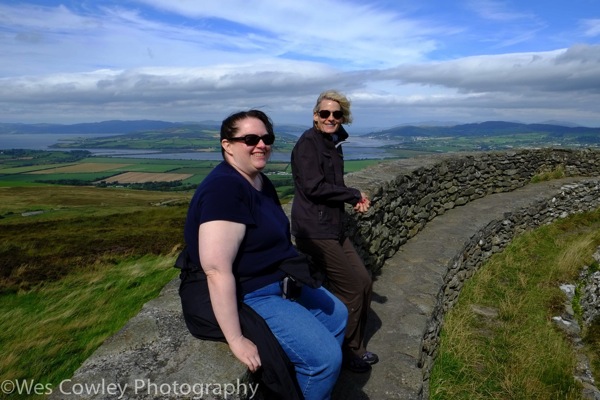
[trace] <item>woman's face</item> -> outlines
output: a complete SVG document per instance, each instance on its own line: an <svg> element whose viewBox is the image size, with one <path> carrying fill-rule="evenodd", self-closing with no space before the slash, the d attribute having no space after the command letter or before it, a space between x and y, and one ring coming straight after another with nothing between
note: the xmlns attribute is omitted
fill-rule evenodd
<svg viewBox="0 0 600 400"><path fill-rule="evenodd" d="M333 111L341 111L341 105L335 101L327 99L325 99L320 102L318 112L314 114L313 118L315 122L316 128L321 131L328 134L333 134L339 129L340 125L343 121L343 117L338 119L333 116ZM329 111L329 115L325 118L322 118L319 114L320 111Z"/></svg>
<svg viewBox="0 0 600 400"><path fill-rule="evenodd" d="M266 145L262 139L255 145L248 145L243 141L230 141L224 138L221 143L228 157L228 162L241 172L249 176L254 176L265 167L269 158L271 151L271 145ZM256 118L249 117L237 122L238 131L234 137L243 137L250 134L261 136L266 136L268 132L263 122Z"/></svg>

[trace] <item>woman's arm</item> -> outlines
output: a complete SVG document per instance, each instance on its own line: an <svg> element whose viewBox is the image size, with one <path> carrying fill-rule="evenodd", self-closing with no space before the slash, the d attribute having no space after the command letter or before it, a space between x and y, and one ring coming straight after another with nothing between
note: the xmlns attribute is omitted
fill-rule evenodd
<svg viewBox="0 0 600 400"><path fill-rule="evenodd" d="M236 294L236 284L232 269L232 265L244 237L246 228L244 224L219 220L202 223L199 227L199 234L198 238L200 262L206 275L212 307L218 323L233 354L253 372L261 366L260 358L256 347L253 342L243 336L240 326Z"/></svg>

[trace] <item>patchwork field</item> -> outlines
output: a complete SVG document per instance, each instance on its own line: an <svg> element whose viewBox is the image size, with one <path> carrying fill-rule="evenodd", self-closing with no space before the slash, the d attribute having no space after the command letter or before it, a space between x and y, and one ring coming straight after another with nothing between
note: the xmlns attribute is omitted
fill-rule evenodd
<svg viewBox="0 0 600 400"><path fill-rule="evenodd" d="M134 172L128 172L117 175L102 180L108 183L136 183L159 182L167 182L182 181L191 177L193 175L191 174L163 173L156 173Z"/></svg>
<svg viewBox="0 0 600 400"><path fill-rule="evenodd" d="M132 165L128 164L89 163L78 163L72 165L62 166L44 169L41 169L29 172L29 173L34 174L42 174L65 173L78 173L101 172L122 168Z"/></svg>
<svg viewBox="0 0 600 400"><path fill-rule="evenodd" d="M181 190L186 191L194 189L214 167L219 164L220 160L184 160L94 156L87 152L41 151L18 150L0 152L0 187L37 187L49 185L88 186L115 186L146 190L169 191ZM274 183L283 203L289 201L293 194L293 184L289 162L270 162L264 171ZM383 161L381 160L350 160L345 163L346 172L352 172Z"/></svg>

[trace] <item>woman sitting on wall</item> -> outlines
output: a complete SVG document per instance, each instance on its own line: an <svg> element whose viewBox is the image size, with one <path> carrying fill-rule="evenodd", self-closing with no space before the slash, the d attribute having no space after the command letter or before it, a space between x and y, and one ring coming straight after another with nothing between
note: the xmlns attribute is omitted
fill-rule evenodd
<svg viewBox="0 0 600 400"><path fill-rule="evenodd" d="M282 398L299 398L291 392L298 386L305 399L328 399L340 372L342 359L341 349L347 317L347 307L323 287L297 286L283 269L292 272L309 267L292 246L288 220L282 209L273 184L262 172L268 161L275 138L271 121L263 112L256 110L235 113L223 121L220 133L223 161L204 179L191 200L184 231L187 253L181 277L180 295L186 324L193 335L205 339L224 339L235 356L253 372L260 371L281 377L282 370L272 360L277 357L277 351L280 347L293 365L297 384L286 387L285 383L271 387ZM266 342L264 331L256 328L255 314L261 315L258 324L264 321L278 344L277 349Z"/></svg>

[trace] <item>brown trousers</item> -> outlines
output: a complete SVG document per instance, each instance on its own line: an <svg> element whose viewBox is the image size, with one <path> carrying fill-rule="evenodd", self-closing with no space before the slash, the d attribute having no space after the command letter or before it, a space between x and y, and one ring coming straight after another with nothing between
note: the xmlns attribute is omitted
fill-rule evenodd
<svg viewBox="0 0 600 400"><path fill-rule="evenodd" d="M364 340L367 318L370 307L373 288L371 274L367 269L348 238L344 238L341 242L337 240L331 240L296 238L296 246L302 252L312 257L313 262L318 266L324 268L327 278L326 287L347 306L349 314L344 344L345 351L349 351L361 357L366 351Z"/></svg>

